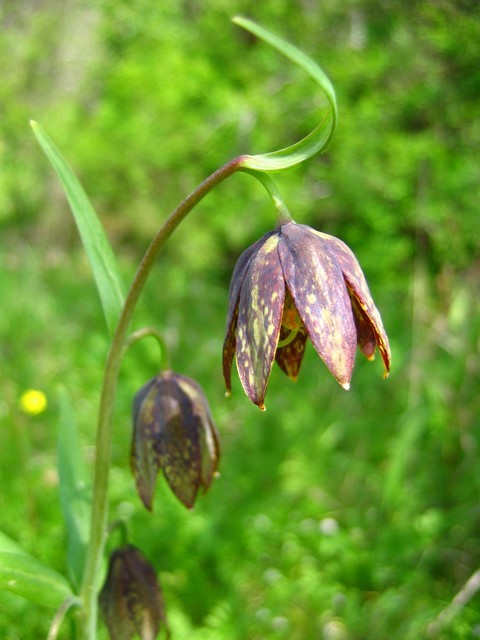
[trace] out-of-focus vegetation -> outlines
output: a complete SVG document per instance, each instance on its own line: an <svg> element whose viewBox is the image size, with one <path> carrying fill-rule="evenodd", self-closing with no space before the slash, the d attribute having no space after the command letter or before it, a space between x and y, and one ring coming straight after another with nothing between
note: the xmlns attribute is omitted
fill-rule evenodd
<svg viewBox="0 0 480 640"><path fill-rule="evenodd" d="M224 400L220 365L229 278L237 255L274 224L273 209L259 186L247 176L234 176L208 197L173 237L149 282L134 324L157 324L172 345L174 369L199 380L207 392L222 438L221 476L190 513L159 483L153 516L142 509L129 471L130 405L134 392L158 371L156 346L146 341L129 352L122 369L112 476L111 519L126 518L132 540L159 569L174 638L221 640L310 639L360 640L480 637L480 595L464 586L480 567L479 286L480 4L463 0L298 2L107 0L61 3L5 0L1 5L0 162L0 529L41 560L65 572L65 531L60 515L56 469L57 385L65 384L74 402L85 460L91 465L98 396L108 341L92 280L61 190L27 123L37 119L67 156L95 204L127 275L131 275L151 235L172 208L210 172L238 153L270 151L293 142L314 128L320 104L312 83L277 54L229 23L232 13L248 15L302 48L323 66L335 85L340 109L339 129L328 154L277 179L294 219L339 236L353 248L363 266L393 344L393 373L383 382L380 363L367 364L359 356L350 393L342 391L310 348L296 386L277 370L272 374L265 415L249 404L237 381L232 399ZM7 592L0 592L0 635L7 640L45 637L52 614ZM46 392L49 409L36 417L21 412L19 398L29 387ZM466 596L457 608L447 608L458 593Z"/></svg>

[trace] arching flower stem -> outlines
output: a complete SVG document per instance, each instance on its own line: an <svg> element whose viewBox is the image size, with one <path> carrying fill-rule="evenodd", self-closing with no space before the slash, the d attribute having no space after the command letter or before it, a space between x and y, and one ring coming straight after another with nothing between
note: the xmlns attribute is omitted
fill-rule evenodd
<svg viewBox="0 0 480 640"><path fill-rule="evenodd" d="M277 211L278 228L292 220L273 180L266 173L286 170L304 162L323 151L329 144L333 136L337 120L337 111L334 90L327 76L310 58L294 47L251 21L237 17L234 22L262 39L306 71L318 84L327 98L327 113L316 128L302 140L286 148L274 152L254 156L243 155L233 159L214 172L184 199L165 222L154 237L139 266L124 303L112 340L105 367L100 402L96 440L96 455L94 471L90 537L81 592L83 606L84 640L95 640L97 624L97 598L106 534L107 512L107 494L113 430L114 404L120 366L128 338L129 327L137 302L156 259L166 242L180 223L201 200L215 187L228 177L241 170L250 173L260 181L266 189Z"/></svg>
<svg viewBox="0 0 480 640"><path fill-rule="evenodd" d="M138 300L157 257L168 239L183 220L190 212L212 189L241 168L244 156L240 156L228 162L208 177L179 204L155 235L139 266L124 303L112 341L105 366L98 418L93 487L91 524L90 537L81 593L83 603L84 629L84 640L96 640L98 601L97 600L107 526L108 498L108 484L112 442L114 409L116 391L121 362L128 339L128 330Z"/></svg>
<svg viewBox="0 0 480 640"><path fill-rule="evenodd" d="M161 351L161 363L159 369L164 370L171 368L168 346L164 337L160 331L153 327L147 327L140 329L129 335L125 342L124 353L134 344L146 337L153 337L157 342Z"/></svg>

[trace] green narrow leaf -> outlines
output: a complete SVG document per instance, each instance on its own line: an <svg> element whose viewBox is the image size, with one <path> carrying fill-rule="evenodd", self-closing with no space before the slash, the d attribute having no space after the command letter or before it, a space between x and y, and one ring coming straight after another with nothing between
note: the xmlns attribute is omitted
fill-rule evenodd
<svg viewBox="0 0 480 640"><path fill-rule="evenodd" d="M13 540L4 533L0 531L0 552L6 552L19 553L23 552L23 551L19 544Z"/></svg>
<svg viewBox="0 0 480 640"><path fill-rule="evenodd" d="M81 184L51 139L37 123L32 121L31 126L43 150L47 156L56 172L63 186L92 269L109 331L113 333L123 305L124 297L124 291L119 268L114 254L102 225L89 200Z"/></svg>
<svg viewBox="0 0 480 640"><path fill-rule="evenodd" d="M266 172L276 172L285 170L298 165L321 152L328 146L335 132L338 116L335 93L334 89L329 79L319 66L303 52L259 25L243 17L234 17L233 22L252 33L276 49L300 67L317 82L327 99L329 106L326 114L324 114L319 125L310 134L300 141L286 148L269 153L250 156L246 156L242 164L246 168Z"/></svg>
<svg viewBox="0 0 480 640"><path fill-rule="evenodd" d="M66 579L61 575L27 554L6 552L0 551L0 589L8 590L38 604L56 609L69 597L73 595L72 591Z"/></svg>
<svg viewBox="0 0 480 640"><path fill-rule="evenodd" d="M42 563L23 550L20 545L0 531L0 590L7 590L46 607L58 608L65 600L73 595L70 585L62 575Z"/></svg>
<svg viewBox="0 0 480 640"><path fill-rule="evenodd" d="M75 420L69 397L65 389L61 388L59 392L59 409L58 456L59 482L60 501L68 536L68 546L67 557L71 580L75 587L79 588L82 580L89 537L89 531L91 511L91 496L87 481L88 477L85 464L79 446Z"/></svg>

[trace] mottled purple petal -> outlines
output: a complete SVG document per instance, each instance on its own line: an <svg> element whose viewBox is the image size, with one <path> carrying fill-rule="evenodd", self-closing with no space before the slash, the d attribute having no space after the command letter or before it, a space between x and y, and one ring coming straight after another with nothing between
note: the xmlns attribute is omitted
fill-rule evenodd
<svg viewBox="0 0 480 640"><path fill-rule="evenodd" d="M161 468L172 491L181 502L189 508L193 507L201 481L201 468L200 439L201 421L194 411L192 399L175 383L171 385L167 394L159 399L159 410L162 414L162 426L159 436L157 449Z"/></svg>
<svg viewBox="0 0 480 640"><path fill-rule="evenodd" d="M277 363L280 367L292 380L296 381L298 376L305 349L307 338L306 331L302 328L298 332L294 339L288 344L283 347L278 347L276 353L275 358ZM279 343L288 337L290 331L282 326L280 334Z"/></svg>
<svg viewBox="0 0 480 640"><path fill-rule="evenodd" d="M156 399L158 392L157 378L153 378L136 395L134 401L134 425L131 454L131 466L139 495L146 508L151 510L156 484L157 476L160 464L156 448L156 442L158 438L159 427L158 423Z"/></svg>
<svg viewBox="0 0 480 640"><path fill-rule="evenodd" d="M223 372L228 395L231 391L231 368L235 351L235 343L236 325L238 317L238 305L241 288L248 270L251 261L258 250L274 231L271 231L263 236L262 238L245 250L240 256L235 266L230 283L228 313L227 311L226 333L223 346Z"/></svg>
<svg viewBox="0 0 480 640"><path fill-rule="evenodd" d="M219 437L208 403L207 399L200 385L193 380L177 374L177 382L182 391L191 399L194 416L199 420L201 426L199 432L200 470L201 472L200 483L205 492L209 487L217 469L220 456L220 444Z"/></svg>
<svg viewBox="0 0 480 640"><path fill-rule="evenodd" d="M342 386L348 389L353 369L357 340L357 336L350 299L340 267L328 248L328 243L322 238L312 233L310 227L289 223L281 227L281 239L279 245L279 254L286 285L291 294L298 312L308 335L319 355Z"/></svg>
<svg viewBox="0 0 480 640"><path fill-rule="evenodd" d="M364 322L367 322L375 336L375 341L381 355L385 368L386 376L390 370L391 356L388 339L379 313L374 303L370 293L369 288L362 270L354 254L346 244L337 238L312 230L318 236L322 238L328 243L338 262L343 273L347 285L361 312Z"/></svg>
<svg viewBox="0 0 480 640"><path fill-rule="evenodd" d="M236 331L236 351L237 367L242 385L248 397L261 408L264 409L264 399L277 345L281 322L285 292L285 288L282 271L277 252L279 240L278 231L266 239L251 260L242 286L238 308L238 317Z"/></svg>

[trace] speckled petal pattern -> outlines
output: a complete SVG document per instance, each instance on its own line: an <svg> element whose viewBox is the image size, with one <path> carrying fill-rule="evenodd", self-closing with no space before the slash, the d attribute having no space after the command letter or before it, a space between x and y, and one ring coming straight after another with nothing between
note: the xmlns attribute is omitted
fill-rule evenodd
<svg viewBox="0 0 480 640"><path fill-rule="evenodd" d="M241 289L236 330L236 352L237 368L243 388L250 399L261 408L264 408L264 399L277 345L280 329L285 293L285 287L277 250L280 236L276 232L266 240L251 260Z"/></svg>
<svg viewBox="0 0 480 640"><path fill-rule="evenodd" d="M281 227L281 241L279 245L279 253L286 283L307 333L316 351L342 386L348 389L353 369L357 340L357 335L349 296L341 270L334 256L330 254L326 241L310 232L309 227L290 223Z"/></svg>

